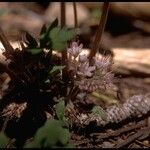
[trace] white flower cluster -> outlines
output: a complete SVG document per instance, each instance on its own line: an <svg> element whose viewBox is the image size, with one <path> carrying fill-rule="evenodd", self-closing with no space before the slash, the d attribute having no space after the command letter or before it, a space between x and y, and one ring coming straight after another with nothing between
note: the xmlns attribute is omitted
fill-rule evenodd
<svg viewBox="0 0 150 150"><path fill-rule="evenodd" d="M76 75L82 77L90 77L94 74L92 73L96 68L95 66L91 66L89 65L89 61L86 55L78 55L82 52L82 48L83 46L81 43L78 47L78 43L76 42L72 42L70 48L67 49L69 50L67 50L69 54L69 61L71 65L71 69L74 69ZM76 59L78 56L78 62Z"/></svg>
<svg viewBox="0 0 150 150"><path fill-rule="evenodd" d="M68 51L69 59L69 69L74 73L75 81L76 85L78 85L79 89L83 91L91 92L97 90L105 89L113 85L114 75L111 70L112 62L112 61L111 57L102 57L101 59L97 57L94 57L94 63L91 67L89 61L88 56L84 54L82 56L81 54L83 45L81 43L79 46L77 42L72 42L70 46L67 51Z"/></svg>

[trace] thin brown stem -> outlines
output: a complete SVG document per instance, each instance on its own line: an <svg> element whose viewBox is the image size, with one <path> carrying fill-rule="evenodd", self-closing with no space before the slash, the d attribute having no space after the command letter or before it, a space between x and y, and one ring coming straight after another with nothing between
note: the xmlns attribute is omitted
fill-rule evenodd
<svg viewBox="0 0 150 150"><path fill-rule="evenodd" d="M61 27L63 28L66 24L66 14L65 16L66 12L65 2L61 2L61 6L60 4L61 10ZM62 53L62 61L63 65L64 65L67 59L67 54L66 50L63 50Z"/></svg>
<svg viewBox="0 0 150 150"><path fill-rule="evenodd" d="M65 16L66 12L65 2L61 2L61 27L64 27L66 24L66 14Z"/></svg>
<svg viewBox="0 0 150 150"><path fill-rule="evenodd" d="M109 2L104 2L103 7L102 14L98 27L95 38L93 44L92 49L89 56L90 62L92 59L96 54L98 49L100 49L101 43L102 34L103 34L107 18L108 14L109 6Z"/></svg>
<svg viewBox="0 0 150 150"><path fill-rule="evenodd" d="M12 47L4 34L3 30L2 30L0 26L0 40L2 43L6 51L6 52L10 53L14 51L13 47Z"/></svg>
<svg viewBox="0 0 150 150"><path fill-rule="evenodd" d="M63 65L67 66L62 70L62 76L64 83L68 84L67 83L68 79L67 78L67 73L68 75L67 69L68 71L67 67L68 69L67 58L67 53L66 49L64 49L61 54L62 54L62 65ZM61 28L63 28L66 24L66 11L65 2L61 2L60 4L61 10ZM63 93L64 91L64 95L68 94L67 93L67 84L66 87L65 86Z"/></svg>
<svg viewBox="0 0 150 150"><path fill-rule="evenodd" d="M78 27L77 16L77 9L76 2L73 2L74 15L74 27L77 28Z"/></svg>

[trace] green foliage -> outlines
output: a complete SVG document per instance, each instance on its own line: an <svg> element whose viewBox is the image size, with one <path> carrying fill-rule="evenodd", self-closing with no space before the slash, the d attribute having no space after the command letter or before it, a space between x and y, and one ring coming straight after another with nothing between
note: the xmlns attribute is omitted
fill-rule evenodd
<svg viewBox="0 0 150 150"><path fill-rule="evenodd" d="M62 100L56 104L55 107L56 112L57 116L60 121L64 121L65 119L65 104L64 100Z"/></svg>
<svg viewBox="0 0 150 150"><path fill-rule="evenodd" d="M52 49L59 51L63 50L66 46L67 42L68 41L72 39L76 34L74 29L72 29L68 30L68 29L64 27L65 28L56 27L54 28L53 28L49 34L49 36L52 42Z"/></svg>
<svg viewBox="0 0 150 150"><path fill-rule="evenodd" d="M98 106L94 106L92 110L92 114L97 117L100 117L105 120L107 116L105 112L102 108L103 107Z"/></svg>
<svg viewBox="0 0 150 150"><path fill-rule="evenodd" d="M35 94L38 94L40 88L39 100L44 94L44 98L49 100L49 97L57 97L59 93L64 87L65 85L62 79L62 75L61 71L66 67L58 64L60 58L52 55L52 50L62 51L67 46L67 42L71 40L75 35L75 30L73 29L62 28L58 27L58 19L55 19L49 27L43 26L41 30L40 35L39 42L31 35L28 33L26 33L26 40L25 42L27 46L22 45L22 51L17 50L20 52L18 54L14 53L13 61L12 66L17 66L11 68L14 73L20 77L18 83L20 84L16 84L17 89L20 89L21 93L29 95L29 106L33 100L32 97L35 97ZM58 120L47 120L44 126L39 129L34 136L32 140L28 141L24 146L24 148L40 148L63 147L72 147L69 142L70 137L69 130L64 127L67 127L66 123L65 112L65 104L64 100L60 99L59 98L59 102L55 105L55 109ZM9 140L2 132L0 135L0 146L5 147ZM48 54L44 52L45 49L49 50ZM35 54L37 56L31 56ZM23 84L23 90L21 89ZM60 92L61 96L63 92ZM48 103L44 103L45 106ZM33 85L33 90L31 89ZM55 91L55 89L58 90L59 91Z"/></svg>
<svg viewBox="0 0 150 150"><path fill-rule="evenodd" d="M3 133L5 132L0 132L0 148L5 148L7 145L9 141L9 138Z"/></svg>
<svg viewBox="0 0 150 150"><path fill-rule="evenodd" d="M61 51L64 50L67 45L67 41L69 41L73 38L75 37L76 33L75 29L67 29L66 27L62 28L58 27L58 19L55 19L47 29L46 25L44 25L41 29L40 33L39 46L35 38L33 38L30 34L26 32L26 37L27 51L34 55L41 53L43 50L45 48L49 50Z"/></svg>
<svg viewBox="0 0 150 150"><path fill-rule="evenodd" d="M47 30L46 25L43 25L43 26L40 33L40 46L41 48L44 47L52 49L51 48L51 41L49 37L49 34L51 30L57 26L58 26L58 19L56 18L48 28Z"/></svg>
<svg viewBox="0 0 150 150"><path fill-rule="evenodd" d="M62 28L58 27L58 19L55 19L52 23L48 28L47 30L45 25L44 25L41 30L40 35L40 45L41 49L43 47L47 47L49 49L60 51L62 51L65 47L67 43L67 41L71 40L76 34L75 30L74 29L70 29L70 30L64 27L65 28Z"/></svg>
<svg viewBox="0 0 150 150"><path fill-rule="evenodd" d="M70 135L68 130L64 128L63 129L63 125L61 121L50 119L52 120L47 120L47 121L44 126L39 129L36 133L32 142L26 143L24 147L33 148L43 148L66 147L71 147L70 142L69 144Z"/></svg>
<svg viewBox="0 0 150 150"><path fill-rule="evenodd" d="M60 83L62 86L64 82L62 80L62 73L61 72L63 68L64 70L65 66L61 66L60 64L60 66L54 65L49 72L48 77L48 79L44 82L47 83L52 83L50 84L55 83Z"/></svg>
<svg viewBox="0 0 150 150"><path fill-rule="evenodd" d="M49 73L52 74L59 71L60 72L62 72L60 71L66 67L64 66L53 66L53 67Z"/></svg>

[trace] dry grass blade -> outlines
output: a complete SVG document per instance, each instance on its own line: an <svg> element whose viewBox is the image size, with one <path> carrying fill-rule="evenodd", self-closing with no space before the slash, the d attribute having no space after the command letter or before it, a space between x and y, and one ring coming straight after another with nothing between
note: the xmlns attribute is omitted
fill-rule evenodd
<svg viewBox="0 0 150 150"><path fill-rule="evenodd" d="M109 2L104 2L102 14L99 24L96 34L93 44L92 49L90 53L89 58L90 60L94 57L97 52L97 51L100 47L101 43L102 32L103 33L105 25L107 18L109 7Z"/></svg>

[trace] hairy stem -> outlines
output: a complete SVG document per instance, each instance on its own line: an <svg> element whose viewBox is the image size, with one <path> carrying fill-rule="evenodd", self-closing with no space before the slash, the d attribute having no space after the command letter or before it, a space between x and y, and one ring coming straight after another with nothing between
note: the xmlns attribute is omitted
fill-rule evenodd
<svg viewBox="0 0 150 150"><path fill-rule="evenodd" d="M74 15L74 27L77 28L78 27L77 16L77 11L76 2L73 2Z"/></svg>
<svg viewBox="0 0 150 150"><path fill-rule="evenodd" d="M95 37L93 44L92 49L89 56L90 61L90 63L92 59L96 54L98 49L100 49L101 43L102 34L104 31L105 26L108 14L109 6L109 2L104 2L103 7L102 14L98 27Z"/></svg>

